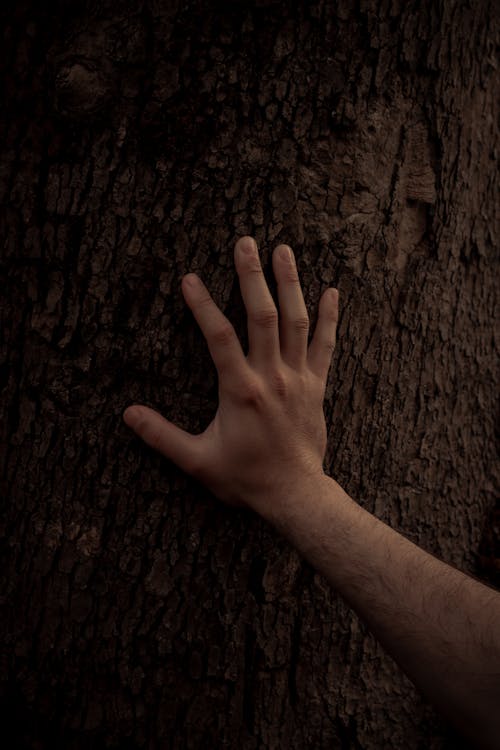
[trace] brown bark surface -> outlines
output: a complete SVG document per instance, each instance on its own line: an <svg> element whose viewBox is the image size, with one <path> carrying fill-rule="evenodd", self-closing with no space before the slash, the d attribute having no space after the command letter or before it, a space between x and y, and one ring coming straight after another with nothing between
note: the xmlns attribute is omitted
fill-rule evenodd
<svg viewBox="0 0 500 750"><path fill-rule="evenodd" d="M121 421L129 403L147 403L192 433L205 429L217 407L217 375L204 340L182 297L179 280L188 271L198 271L246 345L246 319L233 264L233 242L244 233L257 237L271 290L275 290L269 255L279 241L294 247L313 331L320 294L330 284L340 288L341 318L325 405L329 437L325 468L361 505L438 557L477 576L493 575L499 545L492 514L499 483L495 423L498 413L498 99L498 22L494 2L367 0L256 2L107 1L101 2L8 2L1 10L3 107L0 122L0 225L2 282L1 419L2 669L0 675L3 724L17 748L135 748L432 749L459 747L453 735L345 603L274 530L252 514L223 507L198 484L139 442Z"/></svg>

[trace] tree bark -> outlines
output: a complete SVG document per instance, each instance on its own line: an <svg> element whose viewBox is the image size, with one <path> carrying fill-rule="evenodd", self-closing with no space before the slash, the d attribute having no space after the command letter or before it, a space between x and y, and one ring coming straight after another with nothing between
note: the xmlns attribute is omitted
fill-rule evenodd
<svg viewBox="0 0 500 750"><path fill-rule="evenodd" d="M408 681L354 613L274 530L253 514L223 507L201 486L138 441L121 420L129 403L146 403L192 433L204 431L217 407L217 377L203 337L181 296L180 277L196 270L247 346L246 319L233 264L233 242L244 233L257 237L272 292L271 251L281 241L294 247L313 332L320 293L331 284L340 289L341 318L325 404L329 438L325 469L362 506L444 561L498 585L498 526L492 522L499 476L495 439L498 374L498 253L498 20L494 2L363 0L219 2L148 0L66 3L8 2L3 8L1 159L2 316L1 415L2 543L1 691L4 735L15 738L15 748L243 748L455 749L460 741Z"/></svg>

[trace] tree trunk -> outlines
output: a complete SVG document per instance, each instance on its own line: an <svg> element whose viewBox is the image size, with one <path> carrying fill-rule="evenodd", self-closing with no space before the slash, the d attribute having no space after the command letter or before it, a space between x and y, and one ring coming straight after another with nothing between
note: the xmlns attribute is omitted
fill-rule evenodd
<svg viewBox="0 0 500 750"><path fill-rule="evenodd" d="M204 430L217 408L217 376L205 342L180 292L181 276L197 271L247 346L246 318L233 263L234 241L244 233L257 237L272 293L276 292L269 255L279 241L294 247L313 332L320 293L331 284L340 289L341 318L324 409L330 436L324 469L362 506L438 557L481 578L494 568L498 540L490 522L499 476L495 447L498 323L494 326L498 264L498 130L497 18L493 2L366 0L203 2L199 0L9 3L3 8L1 153L2 325L2 618L1 622L3 731L19 749L160 748L314 749L321 748L456 748L458 740L335 591L274 530L253 514L224 507L177 467L143 445L121 421L128 404L147 403L193 434Z"/></svg>

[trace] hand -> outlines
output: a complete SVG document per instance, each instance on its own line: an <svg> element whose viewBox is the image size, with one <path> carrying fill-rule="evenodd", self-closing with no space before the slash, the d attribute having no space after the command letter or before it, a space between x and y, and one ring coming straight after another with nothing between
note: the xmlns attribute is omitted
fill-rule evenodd
<svg viewBox="0 0 500 750"><path fill-rule="evenodd" d="M262 271L256 242L246 235L235 244L235 262L248 319L249 354L245 356L233 326L216 305L205 286L196 274L190 272L182 280L183 294L206 339L219 379L219 405L213 420L202 434L193 435L179 428L149 407L134 405L124 410L124 420L146 443L176 463L181 469L201 482L217 497L230 505L247 506L264 515L277 497L312 477L324 476L323 462L328 438L323 410L323 402L331 359L335 344L338 315L338 290L327 289L320 298L318 319L311 345L307 347L309 320L292 251L285 245L278 246L273 253L273 270L278 283L280 318Z"/></svg>

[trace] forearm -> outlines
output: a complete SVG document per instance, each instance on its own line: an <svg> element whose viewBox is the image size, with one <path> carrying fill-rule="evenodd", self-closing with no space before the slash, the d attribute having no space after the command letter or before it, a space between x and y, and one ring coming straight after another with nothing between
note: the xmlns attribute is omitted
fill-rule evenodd
<svg viewBox="0 0 500 750"><path fill-rule="evenodd" d="M500 735L500 594L427 553L363 509L350 498L335 481L325 475L318 482L296 489L265 515L329 581L366 623L381 643L415 684L458 729L486 748L498 747Z"/></svg>

